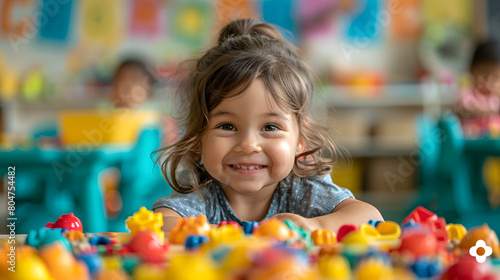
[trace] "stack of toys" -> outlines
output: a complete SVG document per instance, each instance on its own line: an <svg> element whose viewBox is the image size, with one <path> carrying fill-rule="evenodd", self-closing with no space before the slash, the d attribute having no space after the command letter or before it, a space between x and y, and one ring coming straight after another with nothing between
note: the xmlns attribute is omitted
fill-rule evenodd
<svg viewBox="0 0 500 280"><path fill-rule="evenodd" d="M486 225L467 230L460 224L446 224L444 219L421 207L416 208L401 224L389 221L374 221L358 226L351 224L342 226L337 233L324 229L310 232L298 227L290 221L283 222L275 219L249 223L242 227L235 222L227 221L217 225L208 224L205 216L182 218L166 237L162 231L163 220L160 213L154 213L143 207L125 222L130 233L107 233L95 234L83 233L83 224L72 214L63 215L54 223L48 223L46 227L29 232L23 245L5 242L0 257L0 279L104 279L108 280L125 279L299 279L438 279L446 280L457 279L485 280L500 279L500 248L497 234ZM11 246L15 246L15 272L12 272L9 256Z"/></svg>

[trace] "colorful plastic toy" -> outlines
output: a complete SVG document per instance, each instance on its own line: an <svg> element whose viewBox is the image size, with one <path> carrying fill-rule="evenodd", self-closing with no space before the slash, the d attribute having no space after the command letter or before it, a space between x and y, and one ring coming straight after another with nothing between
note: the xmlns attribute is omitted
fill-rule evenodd
<svg viewBox="0 0 500 280"><path fill-rule="evenodd" d="M337 242L337 239L334 232L324 229L318 229L311 233L311 238L314 243L314 245L319 246L326 246L331 245Z"/></svg>
<svg viewBox="0 0 500 280"><path fill-rule="evenodd" d="M78 218L72 213L68 214L61 215L58 219L57 219L55 223L50 223L52 222L47 223L45 227L50 229L59 228L65 229L71 231L76 231L83 232L83 226L79 218Z"/></svg>
<svg viewBox="0 0 500 280"><path fill-rule="evenodd" d="M54 242L59 242L66 250L71 252L71 245L69 241L62 235L62 229L58 228L54 229L46 228L41 228L36 231L32 229L28 234L26 238L26 244L36 248L40 248L46 245L48 245Z"/></svg>
<svg viewBox="0 0 500 280"><path fill-rule="evenodd" d="M224 225L219 227L211 229L208 234L208 242L202 245L201 251L204 252L219 245L223 243L228 243L237 241L242 240L244 236L244 231L240 228L236 228L231 225Z"/></svg>
<svg viewBox="0 0 500 280"><path fill-rule="evenodd" d="M206 216L200 215L196 217L180 218L177 223L172 229L169 235L169 242L173 244L184 244L185 238L189 235L203 235L208 236L210 231L210 227L207 221Z"/></svg>
<svg viewBox="0 0 500 280"><path fill-rule="evenodd" d="M181 254L174 257L173 258L169 267L165 271L163 279L171 279L194 280L203 279L207 280L211 280L224 279L219 274L211 260L207 258L204 254L192 255L194 254Z"/></svg>
<svg viewBox="0 0 500 280"><path fill-rule="evenodd" d="M71 253L59 243L54 243L53 245L47 246L42 247L39 251L40 256L45 263L51 275L56 279L80 279L85 280L89 278L89 274L87 266L81 261L77 261Z"/></svg>
<svg viewBox="0 0 500 280"><path fill-rule="evenodd" d="M97 271L101 270L102 265L102 261L97 252L84 252L79 255L78 258L84 262L87 266L88 270L91 275L95 275Z"/></svg>
<svg viewBox="0 0 500 280"><path fill-rule="evenodd" d="M356 225L352 224L347 224L340 227L337 234L337 240L340 242L342 242L345 236L351 232L353 231L357 231L358 229L358 227Z"/></svg>
<svg viewBox="0 0 500 280"><path fill-rule="evenodd" d="M379 223L383 222L384 221L376 220L370 220L369 219L368 224L374 227L375 229Z"/></svg>
<svg viewBox="0 0 500 280"><path fill-rule="evenodd" d="M409 254L415 258L417 258L429 256L433 256L438 253L441 248L438 246L438 242L435 236L431 232L419 231L405 233L402 237L401 244L398 250L400 253L405 254L405 253Z"/></svg>
<svg viewBox="0 0 500 280"><path fill-rule="evenodd" d="M454 240L461 241L467 232L467 230L463 225L459 224L449 224L445 226L448 233L448 236L449 240Z"/></svg>
<svg viewBox="0 0 500 280"><path fill-rule="evenodd" d="M132 237L138 233L143 230L148 230L156 233L163 244L165 239L164 234L162 230L163 222L163 218L161 213L155 213L146 209L146 207L141 207L140 210L126 220L126 226L131 232Z"/></svg>
<svg viewBox="0 0 500 280"><path fill-rule="evenodd" d="M186 238L185 246L186 250L194 250L199 248L200 246L209 241L209 239L207 236L191 235Z"/></svg>
<svg viewBox="0 0 500 280"><path fill-rule="evenodd" d="M132 251L139 254L145 262L154 263L164 263L166 259L166 254L168 251L169 247L166 243L165 246L162 241L158 239L157 233L146 230L142 230L133 237L128 246Z"/></svg>
<svg viewBox="0 0 500 280"><path fill-rule="evenodd" d="M379 239L380 239L380 234L377 230L377 229L372 226L368 224L361 224L359 228L359 230L360 234L364 236L367 240L371 241L375 241ZM348 236L350 234L349 232Z"/></svg>
<svg viewBox="0 0 500 280"><path fill-rule="evenodd" d="M390 221L384 221L386 222L381 222L377 224L376 229L379 233L380 235L378 239L381 240L394 240L399 238L401 234L401 228L397 223Z"/></svg>
<svg viewBox="0 0 500 280"><path fill-rule="evenodd" d="M359 264L355 272L355 279L362 280L376 280L393 279L393 269L389 264L384 262L377 258L372 258L361 261Z"/></svg>
<svg viewBox="0 0 500 280"><path fill-rule="evenodd" d="M234 227L239 229L240 228L242 227L236 222L234 221L221 221L218 226L230 225Z"/></svg>
<svg viewBox="0 0 500 280"><path fill-rule="evenodd" d="M435 235L438 242L440 246L445 247L448 241L448 233L446 229L446 223L445 219L441 217L439 219L436 214L421 206L420 206L413 210L403 221L404 225L412 220L416 223L420 224L421 226L429 228L433 233Z"/></svg>
<svg viewBox="0 0 500 280"><path fill-rule="evenodd" d="M412 220L416 223L424 225L425 224L429 221L436 220L438 218L436 214L421 206L419 206L414 210L403 220L402 224L405 224L411 220Z"/></svg>
<svg viewBox="0 0 500 280"><path fill-rule="evenodd" d="M66 231L68 232L63 232L63 235L71 242L75 241L79 241L83 239L85 235L84 236L83 232L77 231Z"/></svg>
<svg viewBox="0 0 500 280"><path fill-rule="evenodd" d="M499 279L495 272L485 263L481 264L476 261L475 258L466 255L457 262L449 267L441 277L440 280L457 280L461 279L474 280L495 280Z"/></svg>
<svg viewBox="0 0 500 280"><path fill-rule="evenodd" d="M260 224L257 222L246 222L244 225L244 230L245 234L252 234L258 226Z"/></svg>
<svg viewBox="0 0 500 280"><path fill-rule="evenodd" d="M434 277L441 273L443 268L443 265L439 259L433 258L422 257L422 258L417 259L410 267L417 277L421 278L425 278L425 279Z"/></svg>
<svg viewBox="0 0 500 280"><path fill-rule="evenodd" d="M500 257L500 251L499 240L495 232L490 229L488 225L484 224L483 226L475 227L469 230L466 234L462 239L459 246L463 253L468 254L471 247L475 246L478 240L483 240L487 246L489 246L492 248L493 252L492 256L496 258Z"/></svg>
<svg viewBox="0 0 500 280"><path fill-rule="evenodd" d="M339 255L332 256L328 256L320 257L318 263L318 268L321 275L323 277L330 279L346 280L350 280L352 272L348 261L343 256Z"/></svg>
<svg viewBox="0 0 500 280"><path fill-rule="evenodd" d="M293 237L293 233L284 222L276 219L268 219L267 221L261 222L256 230L255 229L254 235L257 237L270 237L276 239L280 241L284 241L288 239Z"/></svg>
<svg viewBox="0 0 500 280"><path fill-rule="evenodd" d="M370 240L363 233L355 231L351 231L350 233L346 235L342 241L343 244L346 245L368 245Z"/></svg>

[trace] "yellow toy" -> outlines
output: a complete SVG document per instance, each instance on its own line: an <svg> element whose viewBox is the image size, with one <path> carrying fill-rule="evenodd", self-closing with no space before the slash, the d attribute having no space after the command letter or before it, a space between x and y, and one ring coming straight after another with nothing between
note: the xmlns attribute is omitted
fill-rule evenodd
<svg viewBox="0 0 500 280"><path fill-rule="evenodd" d="M163 245L165 239L164 234L162 230L163 222L163 218L161 213L155 213L146 209L146 207L141 207L140 210L126 220L126 226L131 232L131 237L134 237L139 231L144 230L149 230L157 234L159 238Z"/></svg>
<svg viewBox="0 0 500 280"><path fill-rule="evenodd" d="M318 261L318 268L321 275L322 276L329 279L344 280L351 279L351 271L349 263L346 258L340 255L336 255L332 256L327 256L321 257Z"/></svg>
<svg viewBox="0 0 500 280"><path fill-rule="evenodd" d="M453 240L461 241L464 236L466 235L467 231L467 230L463 225L459 224L449 224L445 226L448 233L449 239L450 241Z"/></svg>
<svg viewBox="0 0 500 280"><path fill-rule="evenodd" d="M398 239L401 235L401 229L400 225L394 222L390 221L387 221L378 223L376 228L380 235L378 240L394 240Z"/></svg>

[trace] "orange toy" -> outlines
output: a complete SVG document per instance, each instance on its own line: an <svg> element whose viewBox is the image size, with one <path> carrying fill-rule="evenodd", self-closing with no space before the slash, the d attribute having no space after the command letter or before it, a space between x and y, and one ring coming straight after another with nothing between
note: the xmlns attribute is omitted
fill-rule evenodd
<svg viewBox="0 0 500 280"><path fill-rule="evenodd" d="M73 255L64 248L60 243L56 242L49 246L42 247L39 251L40 256L44 262L53 277L58 280L73 279L77 280L82 279L89 279L89 274L87 266L83 263L76 260Z"/></svg>
<svg viewBox="0 0 500 280"><path fill-rule="evenodd" d="M180 218L177 223L172 229L169 235L169 242L173 244L183 244L185 239L189 234L198 235L203 235L208 236L210 230L210 226L207 221L206 216L200 215L195 218L195 217Z"/></svg>
<svg viewBox="0 0 500 280"><path fill-rule="evenodd" d="M276 239L280 241L284 241L289 239L293 237L293 233L284 222L276 219L269 219L259 224L258 228L255 230L254 235L257 237L270 237Z"/></svg>
<svg viewBox="0 0 500 280"><path fill-rule="evenodd" d="M459 247L463 253L468 254L470 248L476 245L477 240L483 240L486 244L492 248L493 252L492 256L496 258L500 257L500 251L499 240L495 232L488 227L487 223L482 226L471 228L463 238L459 245Z"/></svg>
<svg viewBox="0 0 500 280"><path fill-rule="evenodd" d="M324 229L319 229L312 232L311 237L312 240L315 246L326 246L331 245L337 242L337 240L334 232Z"/></svg>

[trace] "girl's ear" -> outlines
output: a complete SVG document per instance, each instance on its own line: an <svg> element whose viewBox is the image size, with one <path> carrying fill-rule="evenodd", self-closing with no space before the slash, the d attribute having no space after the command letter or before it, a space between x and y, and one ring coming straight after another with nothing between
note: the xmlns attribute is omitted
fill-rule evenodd
<svg viewBox="0 0 500 280"><path fill-rule="evenodd" d="M302 137L300 137L296 148L296 155L300 154L306 151L306 147Z"/></svg>

